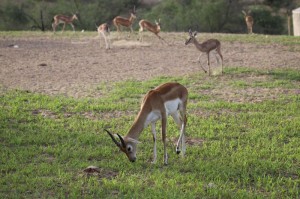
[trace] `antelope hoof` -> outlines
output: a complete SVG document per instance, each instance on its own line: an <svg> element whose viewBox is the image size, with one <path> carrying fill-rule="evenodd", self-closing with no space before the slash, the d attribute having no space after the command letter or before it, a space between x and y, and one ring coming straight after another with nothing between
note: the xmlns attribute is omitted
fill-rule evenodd
<svg viewBox="0 0 300 199"><path fill-rule="evenodd" d="M168 165L168 156L166 154L164 157L164 165Z"/></svg>
<svg viewBox="0 0 300 199"><path fill-rule="evenodd" d="M179 154L180 154L181 151L180 151L179 147L176 147L176 153Z"/></svg>

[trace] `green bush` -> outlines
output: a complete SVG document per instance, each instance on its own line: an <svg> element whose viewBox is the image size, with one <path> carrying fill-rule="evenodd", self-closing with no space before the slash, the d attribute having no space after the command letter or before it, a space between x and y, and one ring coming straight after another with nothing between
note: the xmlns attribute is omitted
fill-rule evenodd
<svg viewBox="0 0 300 199"><path fill-rule="evenodd" d="M284 25L284 19L281 17L277 15L273 16L271 12L265 8L263 7L257 7L251 11L254 18L254 25L253 30L255 33L268 34L283 34L284 32L284 28L283 23Z"/></svg>
<svg viewBox="0 0 300 199"><path fill-rule="evenodd" d="M241 12L243 9L248 10L248 5L244 2L233 0L165 0L153 6L141 5L139 0L66 0L47 0L43 1L33 0L24 1L20 2L16 0L7 0L2 3L0 9L0 30L28 30L34 27L41 29L52 30L51 24L53 20L53 16L57 14L71 15L74 13L79 13L79 20L74 23L76 30L95 30L95 26L105 22L111 24L114 17L118 15L128 17L134 6L137 8L137 18L133 25L134 29L138 31L138 21L141 19L146 19L152 22L161 18L161 24L162 31L186 31L190 28L202 32L213 32L246 33L246 26L243 16ZM283 17L275 14L279 12L279 8L275 6L268 0L268 8L263 3L250 6L254 20L254 27L253 29L255 33L272 34L281 34L285 33ZM66 29L71 31L71 27L67 26ZM289 0L289 4L294 0ZM113 26L111 30L115 30Z"/></svg>

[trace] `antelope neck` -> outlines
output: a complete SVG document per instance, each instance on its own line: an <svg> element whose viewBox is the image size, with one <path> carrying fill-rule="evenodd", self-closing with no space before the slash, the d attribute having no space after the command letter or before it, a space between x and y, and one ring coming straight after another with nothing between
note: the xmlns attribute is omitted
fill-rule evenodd
<svg viewBox="0 0 300 199"><path fill-rule="evenodd" d="M201 52L203 49L203 48L199 42L198 42L195 38L193 42L197 49L198 48Z"/></svg>
<svg viewBox="0 0 300 199"><path fill-rule="evenodd" d="M141 115L141 113L139 113L139 114L135 120L129 131L126 136L127 137L133 138L133 139L137 140L139 138L140 134L143 130L145 128L144 124L146 120L146 117Z"/></svg>

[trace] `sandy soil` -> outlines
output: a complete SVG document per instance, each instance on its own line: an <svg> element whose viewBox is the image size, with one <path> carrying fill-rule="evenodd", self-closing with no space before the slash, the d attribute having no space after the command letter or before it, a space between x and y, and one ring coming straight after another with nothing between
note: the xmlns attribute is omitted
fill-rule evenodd
<svg viewBox="0 0 300 199"><path fill-rule="evenodd" d="M174 32L171 38L164 35L170 45L163 44L153 35L146 37L144 43L140 43L134 38L117 40L113 39L113 47L109 50L105 50L103 40L101 48L99 45L99 38L92 37L74 38L35 37L0 38L0 84L3 89L15 88L49 94L60 94L73 97L96 96L98 94L93 91L99 83L119 81L129 79L145 80L158 76L180 76L202 71L199 65L196 61L198 57L199 53L193 45L185 46L184 40L178 39ZM238 67L243 66L255 68L266 68L266 69L287 67L292 68L299 68L300 52L291 52L287 47L275 44L271 45L247 44L236 42L222 42L222 53L224 57L224 67ZM205 67L206 61L206 55L201 56L201 62ZM217 63L213 63L214 67L217 67Z"/></svg>

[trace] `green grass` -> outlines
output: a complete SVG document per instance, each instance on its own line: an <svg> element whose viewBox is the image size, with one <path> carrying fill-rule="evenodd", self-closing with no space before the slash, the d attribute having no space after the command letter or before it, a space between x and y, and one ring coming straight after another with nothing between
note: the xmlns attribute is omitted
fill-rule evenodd
<svg viewBox="0 0 300 199"><path fill-rule="evenodd" d="M208 77L202 74L182 77L160 77L147 81L139 81L131 80L109 84L100 84L97 89L101 93L107 93L100 98L73 99L60 96L50 96L18 90L3 91L0 97L0 161L0 198L169 198L300 198L300 192L300 76L299 70L278 70L266 71L243 68L228 68L223 76ZM141 143L138 148L138 161L131 164L124 154L119 152L103 129L108 128L123 135L129 128L139 108L142 96L150 89L166 81L176 81L185 85L189 92L187 137L191 139L202 140L201 144L188 145L186 157L177 156L173 144L168 141L169 163L168 167L163 165L162 143L158 142L158 162L154 166L150 163L152 156L152 137L149 128L145 129L140 138ZM178 137L178 131L171 118L168 122L168 139ZM101 169L98 175L87 176L82 170L90 165L96 165Z"/></svg>

